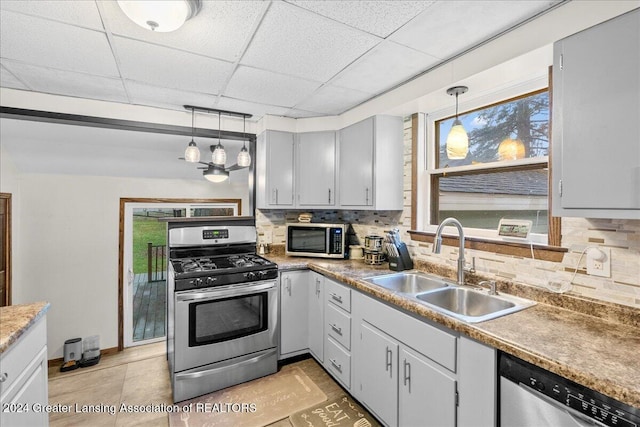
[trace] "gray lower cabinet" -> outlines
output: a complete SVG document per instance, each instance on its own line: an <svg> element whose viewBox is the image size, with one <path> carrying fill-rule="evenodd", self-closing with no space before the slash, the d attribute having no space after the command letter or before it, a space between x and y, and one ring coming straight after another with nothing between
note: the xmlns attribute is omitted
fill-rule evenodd
<svg viewBox="0 0 640 427"><path fill-rule="evenodd" d="M325 277L325 313L324 329L325 333L324 366L348 391L351 387L352 370L351 339L351 326L352 322L351 311L351 288Z"/></svg>
<svg viewBox="0 0 640 427"><path fill-rule="evenodd" d="M309 272L310 286L308 294L308 347L311 354L321 363L324 358L324 318L325 313L324 306L325 302L324 297L324 285L325 277L315 272Z"/></svg>
<svg viewBox="0 0 640 427"><path fill-rule="evenodd" d="M308 334L309 328L308 324L309 308L309 283L310 273L307 269L302 271L296 271L282 272L280 276L280 342L279 353L281 358L288 357L303 353L308 350Z"/></svg>
<svg viewBox="0 0 640 427"><path fill-rule="evenodd" d="M553 215L594 218L617 218L640 219L640 8L570 36L555 43L553 74L552 203Z"/></svg>
<svg viewBox="0 0 640 427"><path fill-rule="evenodd" d="M2 408L0 415L0 426L48 426L48 412L39 408L48 404L48 378L46 332L46 317L41 317L15 344L0 356L0 367L2 379L0 383L0 401Z"/></svg>

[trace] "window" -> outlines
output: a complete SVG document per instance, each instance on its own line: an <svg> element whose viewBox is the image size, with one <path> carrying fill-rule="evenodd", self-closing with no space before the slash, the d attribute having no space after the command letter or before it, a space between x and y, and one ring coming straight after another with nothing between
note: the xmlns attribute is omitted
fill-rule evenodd
<svg viewBox="0 0 640 427"><path fill-rule="evenodd" d="M452 159L447 156L446 139L455 117L433 118L427 122L428 129L427 172L429 206L426 224L436 225L449 216L456 217L472 235L492 237L501 218L532 220L532 241L546 244L549 227L548 196L548 160L549 138L549 90L544 89L475 109L458 115L469 137L469 151L464 159Z"/></svg>

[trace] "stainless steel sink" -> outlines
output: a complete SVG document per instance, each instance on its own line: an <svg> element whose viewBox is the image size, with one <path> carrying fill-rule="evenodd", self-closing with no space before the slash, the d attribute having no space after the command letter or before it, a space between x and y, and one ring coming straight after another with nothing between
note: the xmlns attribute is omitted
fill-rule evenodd
<svg viewBox="0 0 640 427"><path fill-rule="evenodd" d="M522 310L535 304L535 302L520 298L504 295L488 295L479 290L469 288L457 287L452 287L431 292L427 292L415 295L418 300L430 306L436 310L470 323L475 323L496 318L508 314Z"/></svg>
<svg viewBox="0 0 640 427"><path fill-rule="evenodd" d="M410 295L414 295L437 289L446 288L450 284L440 278L422 273L410 272L402 272L381 276L377 276L364 279L370 283L383 287L392 291Z"/></svg>

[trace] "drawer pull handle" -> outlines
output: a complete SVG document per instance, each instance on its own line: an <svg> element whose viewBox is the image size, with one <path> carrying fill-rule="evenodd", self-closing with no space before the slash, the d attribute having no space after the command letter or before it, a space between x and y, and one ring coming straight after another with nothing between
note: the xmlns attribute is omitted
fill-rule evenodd
<svg viewBox="0 0 640 427"><path fill-rule="evenodd" d="M5 382L8 378L8 373L4 372L6 373L2 373L2 375L0 377L0 383Z"/></svg>
<svg viewBox="0 0 640 427"><path fill-rule="evenodd" d="M331 293L331 295L332 299L336 301L341 304L342 304L342 297L334 293Z"/></svg>
<svg viewBox="0 0 640 427"><path fill-rule="evenodd" d="M342 336L342 333L341 328L336 326L337 325L332 324L330 325L333 330L338 334L341 336Z"/></svg>
<svg viewBox="0 0 640 427"><path fill-rule="evenodd" d="M341 373L342 373L342 369L341 364L338 364L334 359L330 359L330 361L334 368L340 372Z"/></svg>

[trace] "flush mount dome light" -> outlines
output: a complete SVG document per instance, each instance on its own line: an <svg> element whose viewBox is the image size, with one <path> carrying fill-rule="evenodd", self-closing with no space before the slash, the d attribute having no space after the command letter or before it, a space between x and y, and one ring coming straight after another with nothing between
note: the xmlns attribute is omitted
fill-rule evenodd
<svg viewBox="0 0 640 427"><path fill-rule="evenodd" d="M125 14L134 22L138 25L144 28L159 32L169 32L174 31L181 27L187 20L195 16L199 11L201 7L201 0L118 0L117 3Z"/></svg>

